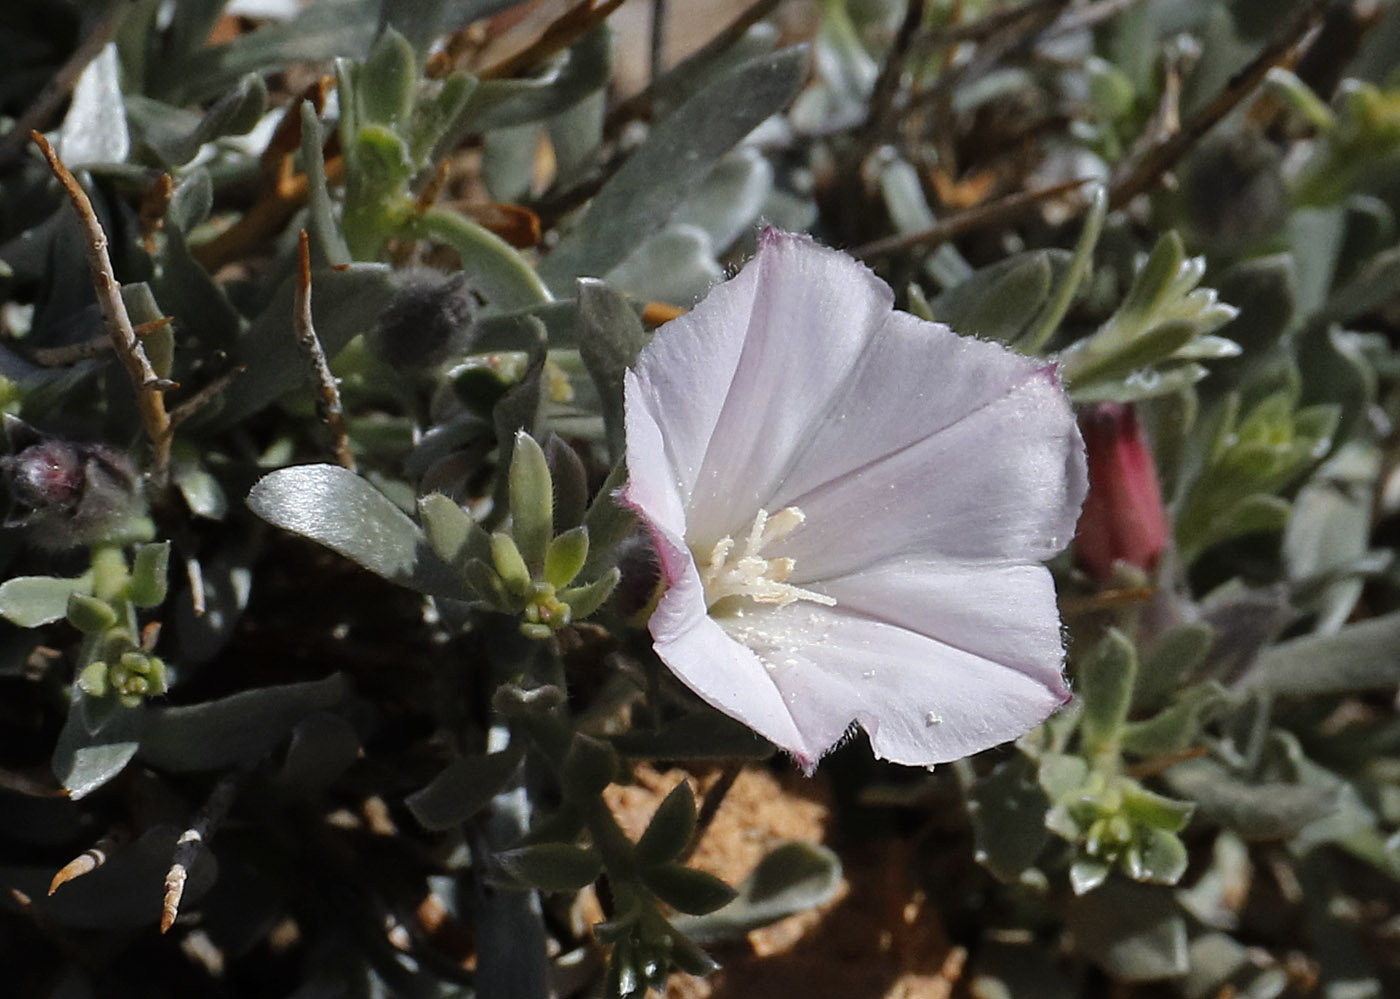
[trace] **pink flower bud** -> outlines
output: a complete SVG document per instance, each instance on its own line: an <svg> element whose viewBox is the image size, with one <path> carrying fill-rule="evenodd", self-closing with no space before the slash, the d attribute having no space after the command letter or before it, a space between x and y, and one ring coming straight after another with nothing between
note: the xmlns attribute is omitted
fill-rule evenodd
<svg viewBox="0 0 1400 999"><path fill-rule="evenodd" d="M1130 404L1103 403L1081 410L1080 423L1088 455L1089 491L1077 526L1075 551L1078 564L1096 578L1105 579L1112 575L1114 562L1121 561L1148 572L1154 568L1168 540L1168 524L1151 449Z"/></svg>

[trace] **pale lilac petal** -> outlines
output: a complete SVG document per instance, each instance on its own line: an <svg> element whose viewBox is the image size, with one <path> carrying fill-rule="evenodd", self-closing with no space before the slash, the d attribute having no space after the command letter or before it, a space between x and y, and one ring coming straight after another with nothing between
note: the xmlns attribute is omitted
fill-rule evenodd
<svg viewBox="0 0 1400 999"><path fill-rule="evenodd" d="M903 556L933 561L1014 563L1044 560L1061 550L1071 538L1085 486L1083 445L1065 395L1049 371L1045 369L943 430L798 495L780 493L773 505L797 504L806 513L807 523L773 552L797 559L794 581L802 585Z"/></svg>
<svg viewBox="0 0 1400 999"><path fill-rule="evenodd" d="M664 325L640 355L625 387L629 453L631 448L631 414L636 406L645 406L657 423L682 500L688 503L744 347L757 287L757 268L750 265L729 281L716 286L691 312Z"/></svg>
<svg viewBox="0 0 1400 999"><path fill-rule="evenodd" d="M817 419L806 442L774 496L765 497L759 505L769 509L781 508L787 501L873 461L940 432L1004 396L1026 381L1040 378L1046 362L1017 354L999 345L955 334L948 326L925 321L906 313L889 312L840 394Z"/></svg>
<svg viewBox="0 0 1400 999"><path fill-rule="evenodd" d="M805 744L781 693L754 652L732 639L715 620L704 613L704 599L697 576L693 581L695 590L691 592L686 579L679 587L673 585L662 598L650 624L658 656L686 686L717 709L746 724L756 732L802 759L814 763L821 753L808 757L801 752ZM692 615L698 602L698 620Z"/></svg>
<svg viewBox="0 0 1400 999"><path fill-rule="evenodd" d="M846 255L817 246L808 239L769 231L742 277L753 276L757 289L746 325L744 345L688 506L690 540L712 542L747 527L759 505L780 485L792 460L841 392L872 337L890 313L893 300L889 288L864 266ZM690 379L691 370L667 372L672 380ZM658 340L675 336L669 328L658 333Z"/></svg>
<svg viewBox="0 0 1400 999"><path fill-rule="evenodd" d="M749 629L743 641L770 665L766 672L779 689L801 737L796 744L779 743L807 766L840 740L852 723L859 724L869 736L876 755L893 762L925 766L953 760L1021 736L1065 702L1065 689L1059 682L1049 686L1026 673L887 622L865 618L838 607L795 604L771 612L767 620Z"/></svg>
<svg viewBox="0 0 1400 999"><path fill-rule="evenodd" d="M899 626L1023 673L1064 697L1069 695L1062 675L1063 647L1053 576L1040 564L978 565L917 562L895 562L812 585L814 590L836 598L838 607L849 613Z"/></svg>
<svg viewBox="0 0 1400 999"><path fill-rule="evenodd" d="M638 376L630 370L625 376L626 459L628 467L628 481L621 493L622 501L641 515L654 530L658 528L669 534L675 543L683 545L686 529L684 505L655 407L657 403L638 387Z"/></svg>

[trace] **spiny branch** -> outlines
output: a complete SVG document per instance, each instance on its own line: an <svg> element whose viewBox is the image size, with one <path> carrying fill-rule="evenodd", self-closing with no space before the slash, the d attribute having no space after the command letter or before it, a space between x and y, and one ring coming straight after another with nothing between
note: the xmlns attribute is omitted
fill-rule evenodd
<svg viewBox="0 0 1400 999"><path fill-rule="evenodd" d="M107 249L107 238L86 193L41 134L33 130L31 136L71 200L86 238L86 248L97 300L115 350L135 391L144 429L152 444L153 454L148 476L149 489L162 492L168 481L173 430L164 401L164 390L172 384L156 374L142 346L125 306Z"/></svg>
<svg viewBox="0 0 1400 999"><path fill-rule="evenodd" d="M310 367L312 377L319 391L319 401L323 419L333 435L336 460L342 467L354 471L355 465L349 442L343 409L336 381L314 329L311 305L311 276L308 237L306 231L302 230L299 237L298 279L295 299L293 323L297 338Z"/></svg>

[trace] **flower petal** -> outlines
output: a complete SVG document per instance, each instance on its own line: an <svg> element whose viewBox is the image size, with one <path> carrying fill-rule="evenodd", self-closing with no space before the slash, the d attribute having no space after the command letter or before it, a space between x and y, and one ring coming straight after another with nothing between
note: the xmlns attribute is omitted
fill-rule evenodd
<svg viewBox="0 0 1400 999"><path fill-rule="evenodd" d="M817 246L809 238L767 231L756 256L735 279L719 287L691 313L662 328L638 362L636 389L650 397L687 501L689 540L711 543L748 525L763 499L779 486L791 460L848 380L868 342L889 314L894 300L889 288L862 264L843 254Z"/></svg>
<svg viewBox="0 0 1400 999"><path fill-rule="evenodd" d="M1029 674L886 621L868 619L844 609L795 604L771 612L760 626L751 628L741 640L770 665L767 672L781 692L802 739L796 745L780 743L807 766L844 737L853 722L868 732L876 756L899 763L927 766L956 759L1023 735L1066 701L1062 680L1050 686Z"/></svg>
<svg viewBox="0 0 1400 999"><path fill-rule="evenodd" d="M1062 673L1063 647L1053 576L1040 564L974 565L901 561L815 584L813 588L836 599L838 607L845 612L898 626L1028 675L1063 698L1069 697Z"/></svg>
<svg viewBox="0 0 1400 999"><path fill-rule="evenodd" d="M820 753L807 757L801 751L805 744L789 709L760 659L748 648L735 641L705 610L704 596L694 562L665 592L649 623L657 654L679 679L704 700L795 755L807 765L814 764Z"/></svg>
<svg viewBox="0 0 1400 999"><path fill-rule="evenodd" d="M1041 377L1045 362L1020 355L998 344L957 335L945 324L928 322L906 313L890 312L840 394L814 422L802 454L796 455L778 493L790 498L841 477L859 467L939 433L1009 393L1025 382ZM769 496L760 505L770 509L785 506Z"/></svg>
<svg viewBox="0 0 1400 999"><path fill-rule="evenodd" d="M1017 563L1044 560L1061 550L1070 539L1085 491L1084 450L1068 401L1048 368L1042 370L954 423L911 444L798 494L785 487L772 502L775 507L797 504L808 517L805 525L772 551L796 559L793 581L800 586L902 556L956 562Z"/></svg>

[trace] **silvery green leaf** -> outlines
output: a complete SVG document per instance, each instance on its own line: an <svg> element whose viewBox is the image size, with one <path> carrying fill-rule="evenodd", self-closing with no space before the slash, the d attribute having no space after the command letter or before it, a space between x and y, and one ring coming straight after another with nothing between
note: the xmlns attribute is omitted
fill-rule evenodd
<svg viewBox="0 0 1400 999"><path fill-rule="evenodd" d="M362 743L353 725L342 716L330 711L317 711L307 715L293 729L284 760L275 777L275 783L281 794L308 797L320 793L352 766L363 753Z"/></svg>
<svg viewBox="0 0 1400 999"><path fill-rule="evenodd" d="M1014 341L1035 317L1048 299L1055 270L1052 264L1052 256L1069 257L1062 251L1038 250L1012 256L975 272L928 303L933 318L948 324L961 334L1007 343Z"/></svg>
<svg viewBox="0 0 1400 999"><path fill-rule="evenodd" d="M1338 257L1335 282L1340 285L1348 284L1381 253L1393 247L1397 226L1394 212L1384 200L1370 195L1353 195L1347 202L1344 241Z"/></svg>
<svg viewBox="0 0 1400 999"><path fill-rule="evenodd" d="M528 351L537 345L538 337L532 321L538 320L548 332L548 342L551 349L577 348L581 341L580 319L577 300L569 298L508 310L487 310L475 326L473 348L479 352Z"/></svg>
<svg viewBox="0 0 1400 999"><path fill-rule="evenodd" d="M813 844L794 842L778 846L768 853L751 874L738 888L737 897L726 906L707 915L695 917L679 916L673 922L677 930L701 945L740 938L749 931L822 904L832 898L841 883L841 864L836 855L824 847Z"/></svg>
<svg viewBox="0 0 1400 999"><path fill-rule="evenodd" d="M261 77L251 73L241 78L202 115L193 115L140 95L132 95L127 98L127 109L141 141L170 166L182 166L194 158L204 144L225 136L245 134L255 126L263 115L267 102L267 89Z"/></svg>
<svg viewBox="0 0 1400 999"><path fill-rule="evenodd" d="M1193 939L1189 947L1190 970L1181 987L1188 999L1210 999L1223 993L1238 994L1228 983L1235 975L1251 966L1247 948L1225 933L1211 932Z"/></svg>
<svg viewBox="0 0 1400 999"><path fill-rule="evenodd" d="M1077 856L1071 864L1068 876L1073 893L1078 897L1100 888L1112 873L1112 866L1108 861L1092 856Z"/></svg>
<svg viewBox="0 0 1400 999"><path fill-rule="evenodd" d="M543 75L520 79L484 80L473 92L456 125L449 129L438 149L464 134L479 133L541 121L568 110L607 85L612 69L611 34L606 25L600 25L587 33L554 63Z"/></svg>
<svg viewBox="0 0 1400 999"><path fill-rule="evenodd" d="M1188 855L1185 845L1175 833L1164 829L1149 827L1141 831L1140 838L1129 846L1125 859L1125 873L1134 880L1150 884L1175 885L1185 873L1188 865Z"/></svg>
<svg viewBox="0 0 1400 999"><path fill-rule="evenodd" d="M538 122L529 122L523 125L491 129L484 137L482 143L482 166L483 178L492 197L500 202L515 202L529 197L535 173L541 128Z"/></svg>
<svg viewBox="0 0 1400 999"><path fill-rule="evenodd" d="M582 335L579 348L582 360L597 388L611 453L619 457L623 452L623 378L626 370L634 364L638 353L651 340L635 309L611 286L595 279L581 279L578 283L577 297Z"/></svg>
<svg viewBox="0 0 1400 999"><path fill-rule="evenodd" d="M1292 213L1288 219L1286 237L1295 266L1297 315L1304 317L1314 315L1321 310L1328 299L1345 231L1346 215L1343 206L1328 206L1324 208L1305 207Z"/></svg>
<svg viewBox="0 0 1400 999"><path fill-rule="evenodd" d="M1152 647L1142 658L1133 697L1134 709L1151 709L1161 707L1202 664L1216 639L1215 629L1207 622L1195 622L1177 625L1161 633Z"/></svg>
<svg viewBox="0 0 1400 999"><path fill-rule="evenodd" d="M145 702L131 708L123 706L116 696L97 698L88 695L75 683L66 722L59 735L52 762L53 771L73 800L77 800L92 792L120 773L136 753L142 740L148 712Z"/></svg>
<svg viewBox="0 0 1400 999"><path fill-rule="evenodd" d="M572 107L549 119L546 124L555 162L555 188L566 190L583 180L599 158L608 103L606 91L600 89Z"/></svg>
<svg viewBox="0 0 1400 999"><path fill-rule="evenodd" d="M408 117L415 99L419 77L414 49L402 34L391 25L382 31L356 73L355 97L359 104L361 121L388 124L401 123Z"/></svg>
<svg viewBox="0 0 1400 999"><path fill-rule="evenodd" d="M421 529L395 504L357 474L335 465L300 465L273 471L254 485L247 499L249 509L269 523L320 543L390 581L421 592L467 599L463 584L430 547Z"/></svg>
<svg viewBox="0 0 1400 999"><path fill-rule="evenodd" d="M602 862L597 853L564 843L543 843L504 851L495 855L494 860L500 871L512 881L548 892L573 892L592 884L603 872Z"/></svg>
<svg viewBox="0 0 1400 999"><path fill-rule="evenodd" d="M487 755L463 757L450 764L426 785L406 798L405 803L418 821L429 831L440 831L456 827L490 803L491 799L508 788L519 767L523 755L517 748Z"/></svg>
<svg viewBox="0 0 1400 999"><path fill-rule="evenodd" d="M318 63L338 57L364 58L377 33L380 0L314 0L291 22L264 26L220 46L201 45L176 58L152 66L152 92L174 103L200 100L226 91L246 74L298 63Z"/></svg>
<svg viewBox="0 0 1400 999"><path fill-rule="evenodd" d="M642 865L653 865L675 860L689 844L695 830L697 817L694 797L687 782L681 781L662 801L636 845L636 857Z"/></svg>
<svg viewBox="0 0 1400 999"><path fill-rule="evenodd" d="M1076 666L1075 673L1078 683L1078 692L1084 703L1084 712L1081 723L1086 750L1091 754L1117 742L1121 735L1131 704L1138 666L1135 648L1129 638L1115 628L1110 628L1096 648Z"/></svg>
<svg viewBox="0 0 1400 999"><path fill-rule="evenodd" d="M340 707L349 695L349 682L339 672L319 681L259 687L213 701L177 707L159 705L148 708L140 750L143 761L170 772L194 772L256 762L290 735L296 726L311 713Z"/></svg>
<svg viewBox="0 0 1400 999"><path fill-rule="evenodd" d="M1217 836L1213 845L1211 865L1194 885L1177 893L1178 902L1195 918L1204 924L1218 929L1231 930L1238 926L1241 909L1248 896L1249 884L1254 872L1248 845L1235 834L1223 829Z"/></svg>
<svg viewBox="0 0 1400 999"><path fill-rule="evenodd" d="M1343 572L1309 597L1303 605L1319 614L1316 631L1335 632L1345 623L1360 596L1365 581L1358 573L1345 572L1368 551L1372 514L1372 495L1381 466L1380 450L1366 441L1353 441L1344 445L1297 494L1283 538L1283 556L1290 580L1295 587Z"/></svg>
<svg viewBox="0 0 1400 999"><path fill-rule="evenodd" d="M1185 761L1166 772L1165 781L1174 793L1195 802L1201 816L1211 823L1230 829L1246 839L1286 839L1314 821L1330 813L1337 807L1338 799L1335 790L1282 783L1251 783L1233 775L1220 764L1208 759Z"/></svg>
<svg viewBox="0 0 1400 999"><path fill-rule="evenodd" d="M227 512L227 497L219 480L202 465L194 461L177 461L172 468L172 479L193 516L216 520L222 520Z"/></svg>
<svg viewBox="0 0 1400 999"><path fill-rule="evenodd" d="M688 308L705 295L711 287L723 277L723 272L715 258L715 248L705 230L693 225L673 224L643 242L635 251L608 273L607 278L612 285L641 299L679 305Z"/></svg>
<svg viewBox="0 0 1400 999"><path fill-rule="evenodd" d="M1037 781L1035 764L1028 758L1019 754L1000 765L990 774L977 781L972 790L969 811L976 840L976 859L1002 881L1014 883L1026 869L1032 866L1050 839L1044 816L1050 805L1049 799Z"/></svg>
<svg viewBox="0 0 1400 999"><path fill-rule="evenodd" d="M66 614L70 596L76 593L90 593L92 585L91 572L72 578L41 576L22 576L10 578L0 585L0 615L20 628L33 628L63 619Z"/></svg>
<svg viewBox="0 0 1400 999"><path fill-rule="evenodd" d="M325 166L323 147L325 139L323 128L311 102L303 100L299 109L301 124L301 150L307 178L308 226L314 266L324 263L333 267L339 267L351 263L352 257L341 229L329 190ZM313 290L313 310L315 296Z"/></svg>
<svg viewBox="0 0 1400 999"><path fill-rule="evenodd" d="M81 73L73 89L68 110L59 131L55 147L62 160L72 169L91 164L125 162L131 149L122 92L117 44L109 41Z"/></svg>
<svg viewBox="0 0 1400 999"><path fill-rule="evenodd" d="M1149 756L1181 752L1197 744L1202 724L1211 719L1229 701L1224 691L1218 684L1207 683L1190 687L1183 691L1173 703L1149 719L1129 723L1124 730L1122 743L1125 750L1141 756Z"/></svg>
<svg viewBox="0 0 1400 999"><path fill-rule="evenodd" d="M1159 396L1173 394L1189 388L1208 376L1209 372L1204 366L1193 363L1184 363L1161 371L1154 369L1139 370L1120 379L1095 381L1083 386L1074 386L1071 390L1071 399L1078 404L1101 402L1137 402Z"/></svg>
<svg viewBox="0 0 1400 999"><path fill-rule="evenodd" d="M702 915L716 911L736 898L736 890L717 877L706 872L674 863L669 863L642 870L642 877L646 885L659 899L679 912L695 915Z"/></svg>
<svg viewBox="0 0 1400 999"><path fill-rule="evenodd" d="M1241 689L1266 691L1281 696L1301 697L1392 688L1400 681L1400 611L1343 627L1334 633L1309 635L1286 641L1265 650L1239 682Z"/></svg>
<svg viewBox="0 0 1400 999"><path fill-rule="evenodd" d="M641 240L662 228L674 212L707 177L718 161L749 132L790 100L804 77L806 58L803 49L790 49L741 64L698 93L653 128L648 138L611 177L580 218L540 266L541 274L549 285L562 292L579 276L604 274L623 261Z"/></svg>
<svg viewBox="0 0 1400 999"><path fill-rule="evenodd" d="M767 158L755 149L741 146L722 159L696 191L676 212L671 221L672 226L692 226L704 231L715 253L722 253L741 235L753 227L773 187L773 169ZM662 298L667 302L678 299Z"/></svg>
<svg viewBox="0 0 1400 999"><path fill-rule="evenodd" d="M1154 981L1181 976L1188 971L1186 923L1168 890L1135 884L1118 878L1110 878L1097 890L1073 899L1068 906L1066 922L1078 949L1098 964L1115 979L1127 982Z"/></svg>
<svg viewBox="0 0 1400 999"><path fill-rule="evenodd" d="M897 233L910 233L924 231L934 226L936 219L927 202L917 170L907 160L892 157L881 172L879 180L882 197ZM925 256L922 266L925 272L940 288L951 289L968 279L973 273L972 267L952 243L944 243Z"/></svg>

